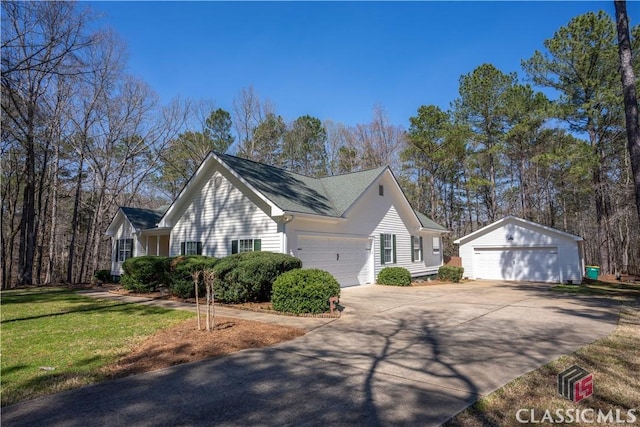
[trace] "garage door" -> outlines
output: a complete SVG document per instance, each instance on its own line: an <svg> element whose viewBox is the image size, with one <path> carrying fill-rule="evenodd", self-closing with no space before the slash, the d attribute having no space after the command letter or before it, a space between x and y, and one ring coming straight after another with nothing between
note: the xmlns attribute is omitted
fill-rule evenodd
<svg viewBox="0 0 640 427"><path fill-rule="evenodd" d="M549 282L559 282L559 265L557 248L553 247L543 248L512 248L508 249L498 248L475 248L473 269L475 278L480 279Z"/></svg>
<svg viewBox="0 0 640 427"><path fill-rule="evenodd" d="M298 236L297 255L302 261L304 268L317 268L328 271L335 277L342 287L351 286L370 282L370 246L369 239L360 237L354 238L317 236Z"/></svg>

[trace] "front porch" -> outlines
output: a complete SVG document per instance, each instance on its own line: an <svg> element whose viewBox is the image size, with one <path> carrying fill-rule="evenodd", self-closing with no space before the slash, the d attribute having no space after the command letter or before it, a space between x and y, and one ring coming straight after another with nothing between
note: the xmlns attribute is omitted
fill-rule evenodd
<svg viewBox="0 0 640 427"><path fill-rule="evenodd" d="M140 247L144 250L142 255L153 256L169 256L170 250L170 233L161 233L156 230L143 230L138 238Z"/></svg>

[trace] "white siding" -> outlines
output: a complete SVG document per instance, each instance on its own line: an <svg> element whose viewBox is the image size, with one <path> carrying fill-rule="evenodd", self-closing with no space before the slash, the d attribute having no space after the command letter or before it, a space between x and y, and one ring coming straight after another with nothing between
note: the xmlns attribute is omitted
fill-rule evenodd
<svg viewBox="0 0 640 427"><path fill-rule="evenodd" d="M461 244L459 250L465 277L474 278L479 277L474 268L475 263L480 262L475 256L475 252L485 249L502 249L512 251L519 251L520 255L528 253L534 248L548 248L549 257L557 258L557 265L554 261L548 263L550 270L548 274L549 280L564 282L571 280L575 283L580 283L582 279L582 267L577 242L571 237L528 224L519 222L516 218L505 222L496 228L488 230ZM536 256L535 264L539 264ZM486 274L486 270L482 272Z"/></svg>
<svg viewBox="0 0 640 427"><path fill-rule="evenodd" d="M324 221L318 221L305 218L296 218L287 225L288 246L290 255L298 256L298 236L313 232L326 233L333 236L338 235L358 236L371 239L373 243L373 281L382 268L389 266L397 266L407 268L414 277L424 275L437 273L438 268L442 265L442 247L439 253L433 255L432 236L439 236L439 233L419 232L419 225L403 196L399 191L392 191L396 185L391 174L383 174L378 182L373 183L365 193L346 214L346 220ZM396 264L381 264L380 253L380 237L382 233L396 234ZM411 235L423 237L423 261L411 262ZM384 196L379 196L378 189L378 184L385 185Z"/></svg>
<svg viewBox="0 0 640 427"><path fill-rule="evenodd" d="M122 267L122 262L116 262L116 242L120 239L133 239L133 252L132 256L140 256L145 254L144 248L134 233L134 229L129 221L122 212L118 212L118 218L115 220L119 223L115 232L111 239L112 251L111 274L115 276L121 276L123 272Z"/></svg>
<svg viewBox="0 0 640 427"><path fill-rule="evenodd" d="M192 192L191 200L171 231L171 239L170 256L180 255L180 243L186 241L201 241L203 245L203 255L222 257L231 254L231 241L237 239L257 238L262 239L261 246L262 251L281 252L282 235L278 231L277 223L273 220L252 200L244 194L227 178L216 172L196 190ZM220 178L218 189L215 184L216 178Z"/></svg>

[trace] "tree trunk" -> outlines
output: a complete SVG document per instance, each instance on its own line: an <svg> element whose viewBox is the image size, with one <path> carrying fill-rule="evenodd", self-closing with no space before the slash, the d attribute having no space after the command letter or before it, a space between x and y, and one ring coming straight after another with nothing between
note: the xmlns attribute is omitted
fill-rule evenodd
<svg viewBox="0 0 640 427"><path fill-rule="evenodd" d="M84 148L83 148L80 155L80 162L78 168L78 175L76 183L74 202L71 225L71 237L69 245L69 252L67 270L67 283L73 283L73 271L75 252L76 237L78 233L78 227L79 207L81 194L81 190L83 178L84 154Z"/></svg>
<svg viewBox="0 0 640 427"><path fill-rule="evenodd" d="M630 40L626 1L616 0L614 1L616 16L619 53L621 65L621 76L624 98L626 126L629 153L631 158L631 163L634 179L635 201L638 217L640 220L640 126L638 118L638 107L636 91L636 81L632 63L632 53Z"/></svg>
<svg viewBox="0 0 640 427"><path fill-rule="evenodd" d="M598 246L598 256L602 274L610 274L610 263L609 265L610 255L609 248L610 244L609 240L610 236L608 222L609 218L608 197L604 185L603 172L600 159L593 172L593 179L595 196L596 214L597 234L598 238L596 243Z"/></svg>
<svg viewBox="0 0 640 427"><path fill-rule="evenodd" d="M45 283L51 284L55 282L54 274L53 274L56 258L56 253L55 246L57 234L58 199L59 173L60 141L57 139L55 148L53 165L52 178L51 213L51 217L50 232L48 246L48 260L45 278Z"/></svg>
<svg viewBox="0 0 640 427"><path fill-rule="evenodd" d="M21 217L19 258L18 267L18 285L31 285L33 282L33 263L35 252L35 169L34 125L35 114L33 105L29 108L27 121L29 128L25 144L25 174L26 178L23 193L22 218Z"/></svg>

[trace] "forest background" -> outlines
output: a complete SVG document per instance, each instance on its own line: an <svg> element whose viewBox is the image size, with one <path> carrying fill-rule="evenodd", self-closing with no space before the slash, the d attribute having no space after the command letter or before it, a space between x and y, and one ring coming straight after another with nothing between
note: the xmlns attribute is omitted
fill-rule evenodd
<svg viewBox="0 0 640 427"><path fill-rule="evenodd" d="M238 91L230 111L217 107L213 101L178 98L163 104L148 83L127 72L126 47L112 29L94 27L92 12L88 4L69 2L2 2L2 42L1 237L2 288L32 284L88 282L95 271L110 267L111 243L104 233L119 206L158 208L172 201L211 149L318 177L390 165L412 205L451 231L445 238L445 255L456 255L454 240L506 215L514 215L585 237L586 263L599 265L606 274L640 263L640 229L633 170L625 124L625 110L616 22L608 13L595 11L574 17L550 38L540 41L540 50L522 60L522 75L506 73L488 62L459 77L459 93L448 110L425 103L408 119L408 128L392 123L383 105L375 105L370 122L351 125L303 114L291 121L281 116L273 102L249 85ZM637 76L640 28L630 28L631 65ZM552 100L546 95L550 89L559 95Z"/></svg>

